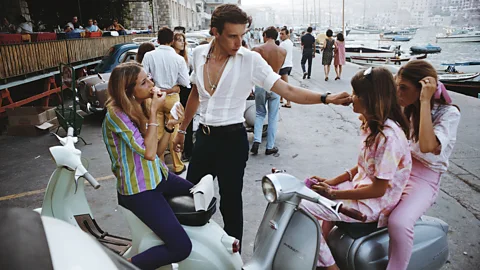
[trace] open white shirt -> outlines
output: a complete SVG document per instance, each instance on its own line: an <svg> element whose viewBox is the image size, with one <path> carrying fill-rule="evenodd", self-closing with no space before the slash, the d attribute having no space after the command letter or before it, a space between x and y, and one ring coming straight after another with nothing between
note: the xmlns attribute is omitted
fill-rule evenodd
<svg viewBox="0 0 480 270"><path fill-rule="evenodd" d="M293 42L289 39L285 39L287 40L283 41L280 43L280 47L285 49L287 53L282 68L291 67L293 67L292 55L293 53Z"/></svg>
<svg viewBox="0 0 480 270"><path fill-rule="evenodd" d="M199 103L200 123L211 126L223 126L245 122L244 116L243 118L247 98L251 92L254 85L261 87L268 91L270 91L274 84L280 77L267 63L260 54L241 47L235 56L230 57L215 91L212 96L205 90L204 83L204 70L208 52L212 43L199 46L193 51L193 66L194 70L190 77L192 84L196 84L198 89L200 105Z"/></svg>
<svg viewBox="0 0 480 270"><path fill-rule="evenodd" d="M187 87L190 85L188 68L184 58L177 54L171 46L160 45L157 49L146 53L142 62L142 64L147 74L151 74L156 86L162 89L170 89L176 85L181 85Z"/></svg>
<svg viewBox="0 0 480 270"><path fill-rule="evenodd" d="M421 152L419 143L411 141L410 146L412 156L432 170L436 172L443 173L447 171L449 162L449 158L453 151L456 140L457 129L460 121L460 111L455 106L449 105L442 105L434 104L432 111L432 121L435 135L440 143L440 144L434 153L423 153Z"/></svg>

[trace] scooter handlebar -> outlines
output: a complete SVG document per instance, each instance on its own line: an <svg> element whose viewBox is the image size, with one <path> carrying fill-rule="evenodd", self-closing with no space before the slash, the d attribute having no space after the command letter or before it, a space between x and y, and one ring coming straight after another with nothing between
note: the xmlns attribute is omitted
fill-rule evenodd
<svg viewBox="0 0 480 270"><path fill-rule="evenodd" d="M100 185L96 179L89 173L88 172L83 175L83 177L96 189L97 189L101 186Z"/></svg>
<svg viewBox="0 0 480 270"><path fill-rule="evenodd" d="M339 209L339 212L347 216L360 221L365 222L367 217L367 216L362 213L356 209L350 208L344 205L341 205Z"/></svg>

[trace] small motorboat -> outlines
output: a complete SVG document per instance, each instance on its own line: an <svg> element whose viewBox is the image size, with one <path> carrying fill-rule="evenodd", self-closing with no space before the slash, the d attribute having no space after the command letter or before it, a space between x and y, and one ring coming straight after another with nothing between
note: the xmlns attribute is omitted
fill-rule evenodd
<svg viewBox="0 0 480 270"><path fill-rule="evenodd" d="M445 71L448 72L454 72L471 73L480 72L480 61L469 61L471 62L466 62L446 63L442 63L441 65L446 67Z"/></svg>
<svg viewBox="0 0 480 270"><path fill-rule="evenodd" d="M475 72L477 73L448 73L440 74L438 75L438 79L443 82L449 81L456 81L469 80L478 77L480 74L479 72Z"/></svg>
<svg viewBox="0 0 480 270"><path fill-rule="evenodd" d="M453 33L449 33L441 35L436 35L436 39L438 43L442 43L463 42L480 42L480 31L474 31L466 29L455 31Z"/></svg>
<svg viewBox="0 0 480 270"><path fill-rule="evenodd" d="M445 86L447 89L455 92L467 95L472 97L479 98L480 98L480 77L478 76L476 77L471 79L465 80L455 81L457 80L452 81L446 80L440 80Z"/></svg>
<svg viewBox="0 0 480 270"><path fill-rule="evenodd" d="M410 49L412 53L417 54L423 54L436 53L440 53L442 49L441 48L441 47L429 44L425 46L412 46Z"/></svg>
<svg viewBox="0 0 480 270"><path fill-rule="evenodd" d="M359 56L351 56L350 58L352 63L369 66L376 66L393 65L400 66L408 62L408 61L415 60L425 59L427 58L427 54L425 54L421 56L393 57L381 57Z"/></svg>
<svg viewBox="0 0 480 270"><path fill-rule="evenodd" d="M346 48L346 58L348 62L352 56L374 57L387 57L394 58L396 55L396 51L391 49L385 49L369 47L361 45L351 45L347 44L345 50Z"/></svg>
<svg viewBox="0 0 480 270"><path fill-rule="evenodd" d="M412 38L408 36L394 36L392 39L392 41L397 41L406 42L411 40Z"/></svg>

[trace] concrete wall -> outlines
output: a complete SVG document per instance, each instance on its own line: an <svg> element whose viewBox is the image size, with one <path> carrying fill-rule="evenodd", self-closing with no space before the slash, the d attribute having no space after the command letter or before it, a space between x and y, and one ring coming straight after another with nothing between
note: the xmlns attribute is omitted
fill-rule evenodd
<svg viewBox="0 0 480 270"><path fill-rule="evenodd" d="M196 8L195 0L154 0L154 9L155 31L162 27L167 26L172 28L176 26L184 26L187 30L192 30L197 29L201 23L198 19ZM153 24L152 16L148 2L139 2L135 3L130 3L130 7L132 10L132 20L130 24L133 28L146 29L148 26Z"/></svg>

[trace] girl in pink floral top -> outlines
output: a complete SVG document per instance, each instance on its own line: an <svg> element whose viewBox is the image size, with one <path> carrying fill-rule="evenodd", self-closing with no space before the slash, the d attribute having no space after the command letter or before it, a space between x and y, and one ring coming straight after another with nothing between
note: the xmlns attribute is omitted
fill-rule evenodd
<svg viewBox="0 0 480 270"><path fill-rule="evenodd" d="M332 179L325 179L315 175L306 182L316 182L310 187L327 198L342 200L346 206L356 209L367 216L366 222L373 222L378 221L378 227L385 226L389 215L400 199L403 190L410 175L412 163L407 136L409 132L409 125L397 101L395 83L392 75L388 70L381 68L369 69L356 74L352 79L353 94L352 99L354 112L359 113L364 120L361 149L359 154L357 166ZM331 253L323 237L322 238L317 266L329 269L338 269ZM324 221L336 221L324 213L317 204L304 200L300 206L311 213L318 219ZM334 222L323 222L322 227L325 235L329 232ZM349 222L360 222L346 216L341 215L342 221Z"/></svg>

